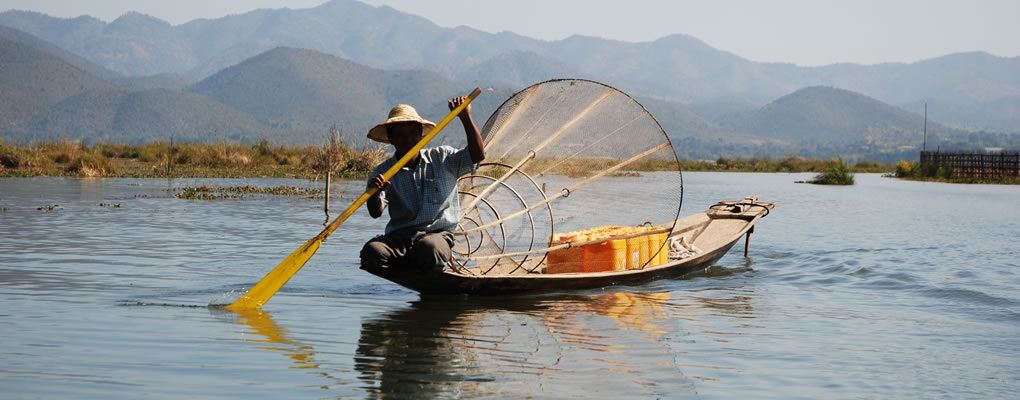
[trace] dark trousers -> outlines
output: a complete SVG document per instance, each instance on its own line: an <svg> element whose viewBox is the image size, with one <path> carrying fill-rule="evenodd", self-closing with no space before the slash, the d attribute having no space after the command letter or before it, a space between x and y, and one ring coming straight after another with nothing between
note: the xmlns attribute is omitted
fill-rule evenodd
<svg viewBox="0 0 1020 400"><path fill-rule="evenodd" d="M391 268L404 268L422 271L441 271L446 265L451 256L454 238L451 232L397 232L378 236L366 243L361 252L361 269Z"/></svg>

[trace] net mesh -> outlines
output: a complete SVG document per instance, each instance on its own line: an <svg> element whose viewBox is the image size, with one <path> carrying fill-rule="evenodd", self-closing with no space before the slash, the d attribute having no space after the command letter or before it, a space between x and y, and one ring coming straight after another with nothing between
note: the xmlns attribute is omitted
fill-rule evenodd
<svg viewBox="0 0 1020 400"><path fill-rule="evenodd" d="M499 274L544 273L550 248L562 247L561 234L608 226L660 225L668 231L679 213L683 193L679 162L666 134L651 114L633 98L610 86L588 80L552 80L533 85L513 95L501 105L487 121L482 130L487 158L476 172L461 178L459 187L462 216L456 237L454 271L484 275ZM664 251L660 243L649 249L649 255ZM643 267L654 262L655 257L646 257Z"/></svg>

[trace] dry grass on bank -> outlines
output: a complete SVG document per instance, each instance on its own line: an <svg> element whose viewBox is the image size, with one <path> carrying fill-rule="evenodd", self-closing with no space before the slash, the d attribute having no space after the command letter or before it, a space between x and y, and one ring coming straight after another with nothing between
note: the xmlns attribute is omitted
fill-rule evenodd
<svg viewBox="0 0 1020 400"><path fill-rule="evenodd" d="M317 177L331 170L337 178L365 178L376 165L390 156L391 147L380 145L358 150L344 143L340 130L332 128L321 146L301 146L271 145L265 140L253 145L223 142L215 143L175 143L157 142L137 145L110 143L88 145L66 141L41 143L33 146L19 146L0 143L0 176L87 176L165 177ZM830 164L830 160L789 157L780 159L760 158L720 158L714 161L684 160L680 162L682 171L777 172L823 172ZM565 163L560 160L540 159L528 164L529 173L549 169L556 173L575 175L603 169L612 164L603 159L573 159ZM639 160L625 169L636 171L672 170L676 164L653 160ZM893 172L895 166L861 160L849 169L853 172ZM500 160L511 164L517 160Z"/></svg>
<svg viewBox="0 0 1020 400"><path fill-rule="evenodd" d="M334 131L324 146L299 146L271 145L264 140L254 145L222 142L218 143L172 143L159 142L136 145L109 143L88 145L66 141L41 143L33 146L16 146L0 142L0 176L81 176L85 177L108 176L143 177L312 177L330 170L339 177L364 177L390 154L381 146L364 149L356 149L343 144L338 131Z"/></svg>

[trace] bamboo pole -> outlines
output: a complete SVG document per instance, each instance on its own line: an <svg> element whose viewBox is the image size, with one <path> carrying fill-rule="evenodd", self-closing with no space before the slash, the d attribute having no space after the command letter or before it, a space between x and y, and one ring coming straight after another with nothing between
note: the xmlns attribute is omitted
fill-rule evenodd
<svg viewBox="0 0 1020 400"><path fill-rule="evenodd" d="M326 174L325 185L325 192L324 211L328 216L329 210L330 195L331 177L331 172L329 169Z"/></svg>

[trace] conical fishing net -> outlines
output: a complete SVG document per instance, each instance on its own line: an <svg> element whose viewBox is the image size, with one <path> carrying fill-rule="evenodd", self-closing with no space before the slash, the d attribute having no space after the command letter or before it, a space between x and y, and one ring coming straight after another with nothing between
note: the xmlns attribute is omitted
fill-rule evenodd
<svg viewBox="0 0 1020 400"><path fill-rule="evenodd" d="M633 98L610 86L586 80L553 80L533 85L511 96L488 119L482 131L487 158L475 173L462 177L459 185L462 219L455 238L453 270L461 273L483 275L605 271L642 268L666 262L664 241L678 215L683 193L679 162L665 132L651 114ZM615 258L596 258L595 250L616 248ZM644 246L641 253L633 246Z"/></svg>

